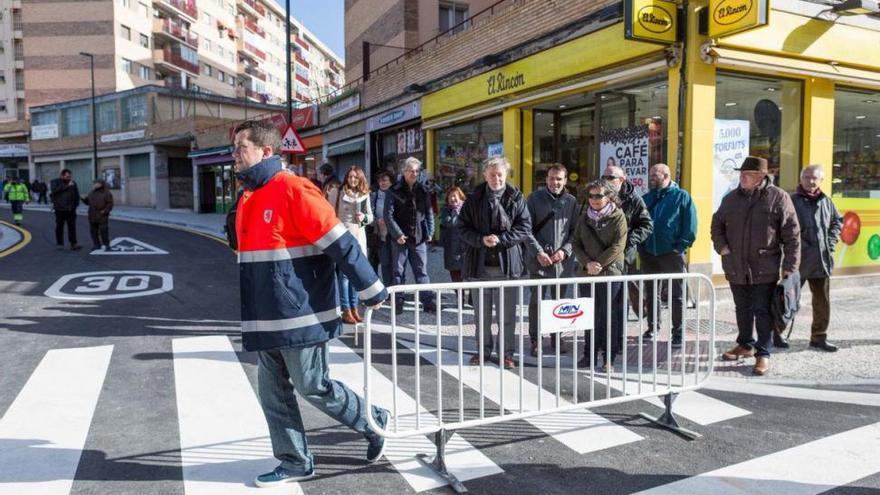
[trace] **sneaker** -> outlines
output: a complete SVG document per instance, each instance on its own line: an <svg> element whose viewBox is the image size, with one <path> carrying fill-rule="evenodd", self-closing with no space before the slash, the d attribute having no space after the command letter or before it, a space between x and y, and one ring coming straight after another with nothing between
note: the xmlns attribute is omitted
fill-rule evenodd
<svg viewBox="0 0 880 495"><path fill-rule="evenodd" d="M424 312L429 313L435 313L437 312L437 308L435 304L428 303L424 303L423 308Z"/></svg>
<svg viewBox="0 0 880 495"><path fill-rule="evenodd" d="M652 330L647 330L643 333L642 338L645 340L653 340L654 336L654 334Z"/></svg>
<svg viewBox="0 0 880 495"><path fill-rule="evenodd" d="M774 331L773 334L773 344L774 348L781 349L786 349L790 348L789 343L779 333Z"/></svg>
<svg viewBox="0 0 880 495"><path fill-rule="evenodd" d="M280 466L277 466L272 472L261 474L254 479L254 482L257 487L264 488L273 487L284 483L300 481L308 479L314 476L314 469L312 469L308 472L300 475L295 474L287 470Z"/></svg>
<svg viewBox="0 0 880 495"><path fill-rule="evenodd" d="M681 348L682 346L682 335L679 333L675 333L674 335L673 333L671 345L674 348Z"/></svg>
<svg viewBox="0 0 880 495"><path fill-rule="evenodd" d="M103 247L103 251L110 251L110 245L106 245L104 246Z"/></svg>
<svg viewBox="0 0 880 495"><path fill-rule="evenodd" d="M386 444L385 437L375 433L371 433L367 438L369 442L366 457L367 463L373 463L379 460L384 454ZM382 409L378 417L376 417L376 422L384 429L388 422L389 414L387 410Z"/></svg>

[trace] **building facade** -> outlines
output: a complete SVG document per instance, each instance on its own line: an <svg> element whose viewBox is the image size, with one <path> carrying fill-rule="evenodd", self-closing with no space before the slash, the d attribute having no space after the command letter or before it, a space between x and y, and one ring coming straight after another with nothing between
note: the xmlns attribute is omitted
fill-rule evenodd
<svg viewBox="0 0 880 495"><path fill-rule="evenodd" d="M512 182L527 193L542 185L549 164L559 162L568 167L571 189L582 197L583 186L611 162L622 166L637 187L646 188L648 167L659 162L669 163L678 182L692 193L699 213L699 238L688 254L691 271L720 274L720 267L709 240L710 218L722 198L737 182L735 167L749 154L768 158L775 181L786 190L794 190L801 168L814 162L826 166L825 188L845 216L844 234L835 259L840 274L880 270L880 71L880 19L874 11L850 11L799 0L776 0L770 5L767 25L732 34L710 36L700 25L699 16L711 13L707 2L689 2L684 39L675 44L638 41L627 38L621 2L556 1L552 10L541 0L499 1L486 13L377 70L321 109L325 148L329 160L341 155L340 165L359 161L374 172L401 158L386 152L394 138L402 155L424 156L430 175L444 189L455 185L470 191L481 179L480 166L487 157L504 154L513 164ZM398 118L412 118L400 127L371 130L377 124ZM422 150L414 139L405 127L420 127ZM417 117L404 110L417 100L420 106Z"/></svg>

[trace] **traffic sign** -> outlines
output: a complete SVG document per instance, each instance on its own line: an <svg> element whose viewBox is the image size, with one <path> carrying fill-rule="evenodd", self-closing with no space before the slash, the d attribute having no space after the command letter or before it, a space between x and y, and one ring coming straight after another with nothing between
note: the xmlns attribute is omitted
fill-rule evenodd
<svg viewBox="0 0 880 495"><path fill-rule="evenodd" d="M288 153L304 153L307 151L302 142L293 125L288 125L282 136L281 152Z"/></svg>

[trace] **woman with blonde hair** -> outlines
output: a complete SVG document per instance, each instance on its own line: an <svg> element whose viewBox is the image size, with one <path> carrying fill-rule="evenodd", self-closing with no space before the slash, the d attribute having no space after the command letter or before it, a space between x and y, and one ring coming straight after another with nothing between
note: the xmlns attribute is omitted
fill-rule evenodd
<svg viewBox="0 0 880 495"><path fill-rule="evenodd" d="M373 214L369 198L369 185L363 170L357 166L351 166L347 172L341 186L330 190L328 200L334 207L338 218L357 240L363 253L367 255L367 242L365 226L373 222ZM345 323L353 324L363 321L358 311L358 299L357 292L343 273L337 272L339 298L342 311L342 318Z"/></svg>

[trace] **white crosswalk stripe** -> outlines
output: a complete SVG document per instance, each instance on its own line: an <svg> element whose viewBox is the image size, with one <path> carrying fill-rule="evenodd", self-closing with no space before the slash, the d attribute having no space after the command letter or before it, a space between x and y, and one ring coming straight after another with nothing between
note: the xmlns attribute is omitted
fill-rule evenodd
<svg viewBox="0 0 880 495"><path fill-rule="evenodd" d="M113 349L112 345L106 346L49 350L0 421L0 495L62 495L70 492L107 371Z"/></svg>
<svg viewBox="0 0 880 495"><path fill-rule="evenodd" d="M247 378L226 335L173 339L174 369L184 487L186 495L232 495L252 493L279 493L290 494L303 493L298 484L289 483L268 489L254 487L251 481L258 474L271 471L279 463L273 458L267 425L253 388Z"/></svg>

